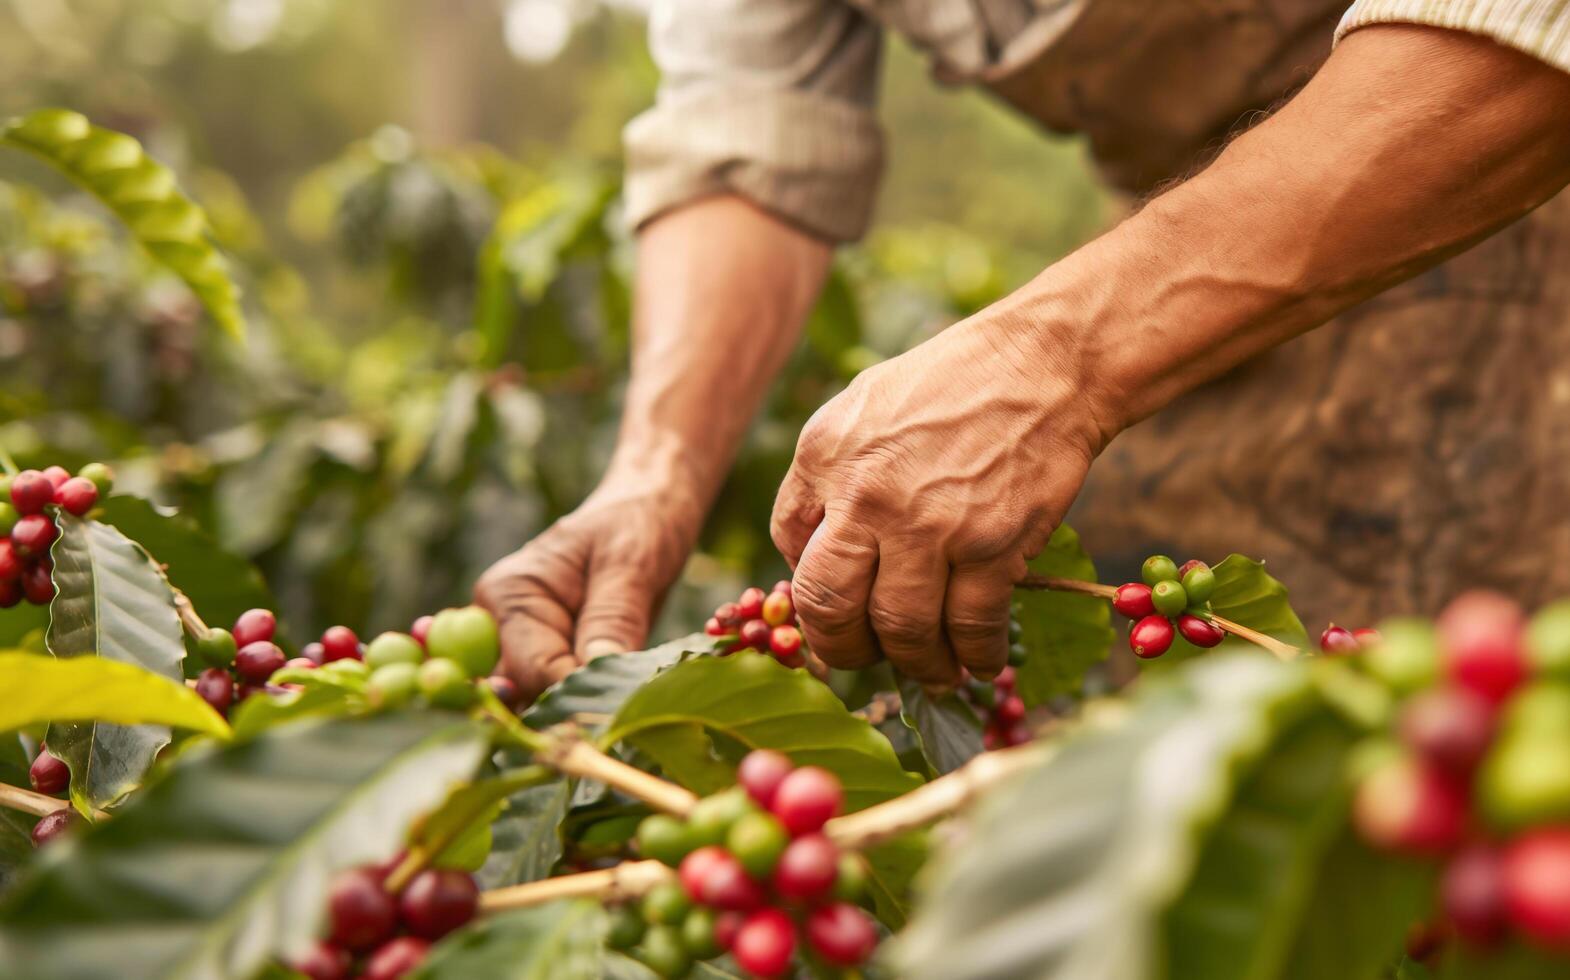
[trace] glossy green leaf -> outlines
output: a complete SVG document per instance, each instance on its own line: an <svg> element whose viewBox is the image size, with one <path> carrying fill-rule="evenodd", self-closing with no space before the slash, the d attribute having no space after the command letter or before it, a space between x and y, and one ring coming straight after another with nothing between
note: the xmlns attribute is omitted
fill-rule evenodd
<svg viewBox="0 0 1570 980"><path fill-rule="evenodd" d="M13 692L0 702L0 732L50 722L109 722L119 725L159 725L183 728L227 738L230 726L208 704L182 683L131 664L90 656L62 659L22 652L0 652L0 690Z"/></svg>
<svg viewBox="0 0 1570 980"><path fill-rule="evenodd" d="M543 729L565 721L578 721L591 730L603 727L629 697L659 672L673 666L687 653L713 648L712 638L700 633L694 633L643 651L597 657L545 691L521 719L531 728Z"/></svg>
<svg viewBox="0 0 1570 980"><path fill-rule="evenodd" d="M0 901L0 975L31 980L245 977L275 956L297 954L318 932L329 879L336 869L387 859L399 848L411 820L443 801L453 785L471 777L488 749L484 729L444 713L384 715L350 721L308 722L280 728L247 742L192 751L119 811L115 818L51 847Z"/></svg>
<svg viewBox="0 0 1570 980"><path fill-rule="evenodd" d="M1017 690L1028 706L1036 706L1055 696L1079 693L1087 669L1105 659L1115 638L1110 626L1110 605L1103 599L1074 593L1047 591L1018 591L1015 596L1015 616L1021 626L1026 659L1017 669ZM1090 582L1098 581L1094 564L1081 545L1078 534L1068 525L1061 525L1055 530L1045 551L1029 564L1031 573Z"/></svg>
<svg viewBox="0 0 1570 980"><path fill-rule="evenodd" d="M241 339L246 331L237 288L224 260L212 242L206 216L200 208L182 194L171 171L146 155L138 141L124 134L96 127L79 113L61 109L44 109L0 124L0 145L25 151L51 164L109 208L152 256L182 279L207 309L215 324L234 338Z"/></svg>
<svg viewBox="0 0 1570 980"><path fill-rule="evenodd" d="M437 852L437 866L463 866L458 854L468 848L476 848L475 832L482 829L484 846L473 866L477 868L484 862L492 844L490 826L506 807L509 797L563 780L555 772L538 766L531 766L494 775L455 789L441 805L417 824L410 836L409 846Z"/></svg>
<svg viewBox="0 0 1570 980"><path fill-rule="evenodd" d="M901 703L900 718L918 737L922 754L937 774L952 772L983 751L982 725L974 710L954 692L938 697L931 696L917 683L901 677L899 688Z"/></svg>
<svg viewBox="0 0 1570 980"><path fill-rule="evenodd" d="M410 974L410 980L599 980L604 954L605 913L598 903L584 900L558 902L482 918L439 944L421 968Z"/></svg>
<svg viewBox="0 0 1570 980"><path fill-rule="evenodd" d="M559 828L566 817L571 796L571 784L564 779L550 784L519 791L508 798L506 808L492 824L492 850L476 877L485 887L494 888L547 878L564 851Z"/></svg>
<svg viewBox="0 0 1570 980"><path fill-rule="evenodd" d="M59 658L92 656L138 667L178 683L182 681L183 637L168 582L140 547L109 525L61 513L56 519L61 531L51 550L57 594L51 604L47 646ZM136 786L160 749L170 741L168 727L152 724L124 725L86 721L51 724L48 737L51 750L71 766L71 798L81 809L101 807L114 801Z"/></svg>

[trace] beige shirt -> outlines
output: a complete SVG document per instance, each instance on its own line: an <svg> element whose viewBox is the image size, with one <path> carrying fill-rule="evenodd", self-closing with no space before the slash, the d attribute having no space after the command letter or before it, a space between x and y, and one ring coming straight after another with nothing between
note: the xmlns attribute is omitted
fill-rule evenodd
<svg viewBox="0 0 1570 980"><path fill-rule="evenodd" d="M896 30L929 58L934 74L945 82L982 84L1053 130L1084 134L1109 181L1138 193L1199 165L1235 130L1303 85L1328 55L1334 38L1365 25L1390 22L1426 24L1483 34L1570 72L1570 0L1357 0L1346 10L1346 0L654 0L650 47L664 75L655 106L629 124L626 134L628 216L636 225L691 199L735 192L818 235L840 242L861 236L868 223L883 162L883 140L874 114L882 33Z"/></svg>

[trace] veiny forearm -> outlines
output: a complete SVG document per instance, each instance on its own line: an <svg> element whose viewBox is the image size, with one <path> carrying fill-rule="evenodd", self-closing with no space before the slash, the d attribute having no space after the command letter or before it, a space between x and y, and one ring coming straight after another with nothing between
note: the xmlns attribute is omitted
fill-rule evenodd
<svg viewBox="0 0 1570 980"><path fill-rule="evenodd" d="M1570 75L1482 38L1436 29L1390 25L1351 34L1309 86L1275 116L1240 138L1207 170L1153 202L1117 229L1055 266L1005 304L1035 322L1087 324L1078 332L1049 329L1048 350L1081 376L1100 406L1097 424L1106 438L1236 364L1449 257L1540 205L1570 182Z"/></svg>
<svg viewBox="0 0 1570 980"><path fill-rule="evenodd" d="M745 430L797 340L826 275L833 248L737 198L726 196L697 201L653 222L640 235L636 286L632 370L612 475L626 474L639 481L667 480L675 492L692 491L691 505L705 510L730 465Z"/></svg>

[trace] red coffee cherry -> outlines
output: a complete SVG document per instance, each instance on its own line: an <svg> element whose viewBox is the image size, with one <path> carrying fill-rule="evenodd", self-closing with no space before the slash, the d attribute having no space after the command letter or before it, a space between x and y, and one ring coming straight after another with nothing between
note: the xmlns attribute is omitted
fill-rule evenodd
<svg viewBox="0 0 1570 980"><path fill-rule="evenodd" d="M765 652L770 649L771 629L762 619L752 619L744 622L740 628L739 637L742 646Z"/></svg>
<svg viewBox="0 0 1570 980"><path fill-rule="evenodd" d="M347 980L351 976L352 960L350 953L346 950L326 942L318 942L306 953L289 964L292 969L312 980Z"/></svg>
<svg viewBox="0 0 1570 980"><path fill-rule="evenodd" d="M1496 712L1494 706L1479 695L1461 688L1445 687L1421 692L1410 699L1401 709L1400 730L1403 743L1437 766L1457 775L1466 775L1481 761L1494 735Z"/></svg>
<svg viewBox="0 0 1570 980"><path fill-rule="evenodd" d="M877 932L870 918L862 909L846 902L838 902L814 908L808 915L804 930L808 943L821 958L833 965L853 968L869 959L877 946Z"/></svg>
<svg viewBox="0 0 1570 980"><path fill-rule="evenodd" d="M1570 828L1556 827L1529 832L1516 839L1505 851L1502 870L1504 901L1509 922L1519 931L1538 943L1560 949L1570 946Z"/></svg>
<svg viewBox="0 0 1570 980"><path fill-rule="evenodd" d="M434 619L433 615L425 615L416 619L411 626L409 632L421 645L425 646L427 637Z"/></svg>
<svg viewBox="0 0 1570 980"><path fill-rule="evenodd" d="M333 881L328 895L328 914L331 943L359 952L376 946L391 936L397 923L397 907L395 898L384 889L382 879L373 869L361 868L340 873Z"/></svg>
<svg viewBox="0 0 1570 980"><path fill-rule="evenodd" d="M54 497L54 486L45 475L36 470L24 470L13 478L11 485L11 503L22 516L40 514L45 506L52 502Z"/></svg>
<svg viewBox="0 0 1570 980"><path fill-rule="evenodd" d="M1490 945L1502 938L1506 927L1503 885L1503 863L1498 852L1488 845L1479 844L1468 848L1455 856L1446 867L1441 884L1441 904L1446 918L1458 936L1475 945Z"/></svg>
<svg viewBox="0 0 1570 980"><path fill-rule="evenodd" d="M722 625L734 628L740 626L742 621L739 612L738 604L731 602L726 602L716 608L714 616Z"/></svg>
<svg viewBox="0 0 1570 980"><path fill-rule="evenodd" d="M315 669L320 666L317 662L307 657L301 656L286 660L283 666L284 668L305 669Z"/></svg>
<svg viewBox="0 0 1570 980"><path fill-rule="evenodd" d="M1465 594L1452 601L1437 620L1443 647L1443 667L1451 680L1495 703L1505 700L1527 676L1528 664L1523 642L1524 618L1519 606L1504 596L1482 591Z"/></svg>
<svg viewBox="0 0 1570 980"><path fill-rule="evenodd" d="M721 624L718 619L712 617L706 621L704 629L705 634L711 636L722 636L727 634L732 631L727 627Z"/></svg>
<svg viewBox="0 0 1570 980"><path fill-rule="evenodd" d="M819 831L827 821L838 814L843 803L843 792L837 777L826 770L812 765L793 770L781 781L770 809L793 837Z"/></svg>
<svg viewBox="0 0 1570 980"><path fill-rule="evenodd" d="M64 791L69 786L70 772L67 764L44 748L38 754L32 762L29 769L29 781L34 791L49 795L54 795Z"/></svg>
<svg viewBox="0 0 1570 980"><path fill-rule="evenodd" d="M234 683L229 673L225 669L215 667L203 670L196 679L195 692L215 710L222 714L226 713L229 707L234 702Z"/></svg>
<svg viewBox="0 0 1570 980"><path fill-rule="evenodd" d="M23 570L23 563L21 557L16 553L14 545L9 536L0 538L0 580L18 580Z"/></svg>
<svg viewBox="0 0 1570 980"><path fill-rule="evenodd" d="M1166 617L1158 615L1147 615L1132 626L1129 636L1130 647L1136 656L1142 659L1153 659L1165 653L1170 647L1175 635L1173 626Z"/></svg>
<svg viewBox="0 0 1570 980"><path fill-rule="evenodd" d="M996 692L1008 692L1013 690L1017 681L1017 669L1012 666L1005 666L992 681Z"/></svg>
<svg viewBox="0 0 1570 980"><path fill-rule="evenodd" d="M465 872L449 869L429 869L418 874L402 892L399 908L402 920L413 934L428 939L438 939L472 919L477 907L479 891L472 877Z"/></svg>
<svg viewBox="0 0 1570 980"><path fill-rule="evenodd" d="M32 829L30 836L35 848L42 847L62 834L79 822L81 818L71 808L67 807L52 812L39 819Z"/></svg>
<svg viewBox="0 0 1570 980"><path fill-rule="evenodd" d="M751 752L743 758L737 769L738 782L753 800L766 809L770 809L780 785L794 767L789 758L782 753L773 750L762 749Z"/></svg>
<svg viewBox="0 0 1570 980"><path fill-rule="evenodd" d="M681 859L678 871L678 877L689 898L696 902L703 901L704 887L713 869L721 863L734 860L724 848L716 845L710 845L696 849Z"/></svg>
<svg viewBox="0 0 1570 980"><path fill-rule="evenodd" d="M716 944L723 950L728 951L734 946L735 940L746 917L742 912L723 912L715 917L714 928L714 936Z"/></svg>
<svg viewBox="0 0 1570 980"><path fill-rule="evenodd" d="M324 663L348 659L361 659L360 643L356 634L348 627L337 625L326 630L320 640L324 653Z"/></svg>
<svg viewBox="0 0 1570 980"><path fill-rule="evenodd" d="M304 645L301 649L299 659L306 659L319 666L325 662L325 651L321 644L313 641Z"/></svg>
<svg viewBox="0 0 1570 980"><path fill-rule="evenodd" d="M1022 698L1016 695L1011 695L998 700L992 711L992 718L995 724L1004 729L1023 720L1027 711Z"/></svg>
<svg viewBox="0 0 1570 980"><path fill-rule="evenodd" d="M825 835L814 833L799 837L792 841L781 855L773 874L773 886L782 897L806 902L812 902L828 894L835 884L838 872L840 851Z"/></svg>
<svg viewBox="0 0 1570 980"><path fill-rule="evenodd" d="M42 475L47 479L52 489L57 490L71 478L69 471L58 465L51 465L42 471Z"/></svg>
<svg viewBox="0 0 1570 980"><path fill-rule="evenodd" d="M1113 606L1116 611L1125 617L1136 620L1156 614L1156 610L1152 598L1152 591L1150 586L1143 583L1127 583L1118 587L1113 597Z"/></svg>
<svg viewBox="0 0 1570 980"><path fill-rule="evenodd" d="M391 940L380 947L369 957L360 975L360 980L397 980L418 968L427 956L430 946L427 941L412 936L403 936Z"/></svg>
<svg viewBox="0 0 1570 980"><path fill-rule="evenodd" d="M58 530L54 522L49 516L42 514L33 514L19 518L11 533L11 540L16 551L24 557L45 555L58 534Z"/></svg>
<svg viewBox="0 0 1570 980"><path fill-rule="evenodd" d="M1373 628L1366 627L1353 630L1353 637L1358 643L1360 647L1370 647L1377 644L1382 640L1382 636L1378 630Z"/></svg>
<svg viewBox="0 0 1570 980"><path fill-rule="evenodd" d="M762 617L769 625L777 627L791 623L794 618L793 602L788 589L788 583L784 583L787 587L786 591L775 591L765 598L762 608Z"/></svg>
<svg viewBox="0 0 1570 980"><path fill-rule="evenodd" d="M743 621L762 618L763 613L763 606L767 597L761 588L751 587L743 591L737 603L737 614Z"/></svg>
<svg viewBox="0 0 1570 980"><path fill-rule="evenodd" d="M262 609L251 609L242 614L235 622L232 633L238 646L243 647L252 643L272 640L276 630L276 618L270 610Z"/></svg>
<svg viewBox="0 0 1570 980"><path fill-rule="evenodd" d="M235 655L235 669L242 679L259 685L264 684L274 672L283 667L287 659L281 649L275 644L268 641L257 641L241 647Z"/></svg>
<svg viewBox="0 0 1570 980"><path fill-rule="evenodd" d="M77 516L85 515L96 504L99 494L97 487L89 480L79 477L73 477L64 482L56 492L56 501L68 512Z"/></svg>
<svg viewBox="0 0 1570 980"><path fill-rule="evenodd" d="M1225 633L1219 626L1198 616L1183 614L1177 618L1177 629L1184 639L1195 646L1203 648L1211 648L1220 644L1225 638Z"/></svg>
<svg viewBox="0 0 1570 980"><path fill-rule="evenodd" d="M732 956L742 969L762 978L773 978L783 976L789 968L795 946L794 928L786 914L778 909L768 908L753 912L742 924L731 947Z"/></svg>
<svg viewBox="0 0 1570 980"><path fill-rule="evenodd" d="M52 578L53 562L46 557L42 557L31 562L25 566L21 578L21 586L24 594L28 601L36 605L49 605L55 594L55 587Z"/></svg>
<svg viewBox="0 0 1570 980"><path fill-rule="evenodd" d="M795 656L800 651L802 644L802 635L794 625L781 625L773 628L770 634L769 649L779 659L784 660Z"/></svg>
<svg viewBox="0 0 1570 980"><path fill-rule="evenodd" d="M1465 788L1440 770L1416 758L1406 758L1391 762L1365 777L1357 788L1353 803L1353 823L1367 842L1384 850L1419 855L1443 854L1459 844L1465 830L1468 808Z"/></svg>
<svg viewBox="0 0 1570 980"><path fill-rule="evenodd" d="M746 912L762 907L767 902L767 896L762 887L748 875L739 862L727 851L722 851L723 858L715 859L709 867L701 883L697 900L704 904L720 910Z"/></svg>
<svg viewBox="0 0 1570 980"><path fill-rule="evenodd" d="M1320 638L1319 644L1322 651L1329 654L1346 654L1358 651L1360 646L1353 632L1332 623L1323 632Z"/></svg>

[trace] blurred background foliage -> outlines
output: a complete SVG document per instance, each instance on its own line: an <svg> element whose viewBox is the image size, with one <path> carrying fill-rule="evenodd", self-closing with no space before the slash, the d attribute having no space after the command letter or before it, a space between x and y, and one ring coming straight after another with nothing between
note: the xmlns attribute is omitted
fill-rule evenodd
<svg viewBox="0 0 1570 980"><path fill-rule="evenodd" d="M625 370L633 248L618 215L619 128L652 98L657 78L644 46L641 3L622 0L0 0L0 117L58 104L138 137L207 209L245 289L251 336L242 348L208 328L193 296L136 250L103 210L24 157L0 155L0 440L24 465L111 460L125 487L188 510L226 545L262 566L297 639L336 621L374 632L460 598L488 563L524 542L588 493L611 447ZM802 421L861 368L899 352L1000 295L1103 227L1119 207L1093 180L1077 143L1048 138L977 93L942 92L915 56L896 45L886 67L884 109L893 159L872 236L843 253L803 345L761 415L667 615L687 627L741 581L771 581L783 569L767 538L768 511Z"/></svg>

